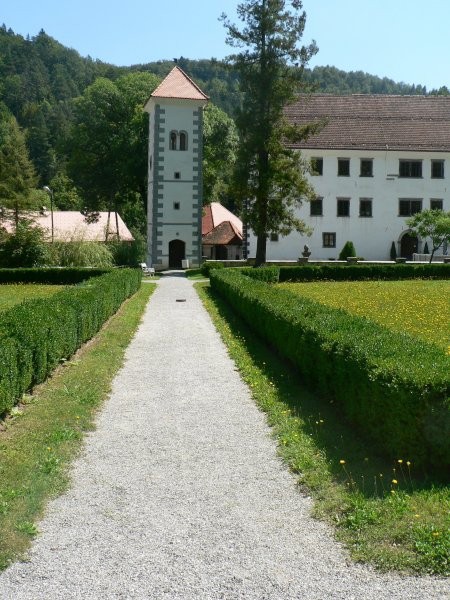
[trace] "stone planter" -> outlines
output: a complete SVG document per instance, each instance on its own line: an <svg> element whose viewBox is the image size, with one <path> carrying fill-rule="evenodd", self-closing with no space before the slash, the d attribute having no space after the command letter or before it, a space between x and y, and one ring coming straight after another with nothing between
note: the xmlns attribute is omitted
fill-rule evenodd
<svg viewBox="0 0 450 600"><path fill-rule="evenodd" d="M449 262L450 264L450 255L449 257L445 257L443 258L443 262L448 264Z"/></svg>
<svg viewBox="0 0 450 600"><path fill-rule="evenodd" d="M297 262L300 264L304 264L308 263L309 259L309 257L302 257L304 256L297 258Z"/></svg>
<svg viewBox="0 0 450 600"><path fill-rule="evenodd" d="M358 257L347 257L346 260L348 263L353 264L357 263L358 261Z"/></svg>
<svg viewBox="0 0 450 600"><path fill-rule="evenodd" d="M395 259L395 262L398 264L402 264L406 263L406 261L407 259L403 257L399 257Z"/></svg>

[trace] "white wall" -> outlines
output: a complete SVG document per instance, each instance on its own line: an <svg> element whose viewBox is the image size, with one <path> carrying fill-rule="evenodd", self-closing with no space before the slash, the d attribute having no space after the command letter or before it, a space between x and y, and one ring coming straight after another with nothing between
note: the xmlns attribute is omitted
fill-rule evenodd
<svg viewBox="0 0 450 600"><path fill-rule="evenodd" d="M423 153L417 152L338 150L304 150L301 155L306 159L323 158L323 176L308 176L318 196L323 198L323 217L310 217L310 205L306 201L298 211L298 216L314 229L312 236L308 237L293 233L286 237L279 236L279 242L267 241L267 260L291 260L300 257L304 244L308 244L312 253L310 259L323 259L336 258L347 240L354 242L357 255L369 260L389 260L392 241L396 242L398 255L400 255L400 239L407 230L406 218L398 216L400 198L421 199L423 209L430 208L430 199L442 199L444 210L450 210L450 153ZM399 178L399 159L422 160L422 179ZM431 179L431 159L445 160L444 179ZM350 198L350 217L337 217L337 197ZM373 158L373 177L360 177L360 158ZM359 198L372 198L372 217L359 217ZM350 177L342 177L337 175L338 158L350 158ZM322 248L322 232L336 232L336 248ZM254 257L256 253L256 237L250 232L249 256ZM423 248L423 239L419 243L419 253Z"/></svg>

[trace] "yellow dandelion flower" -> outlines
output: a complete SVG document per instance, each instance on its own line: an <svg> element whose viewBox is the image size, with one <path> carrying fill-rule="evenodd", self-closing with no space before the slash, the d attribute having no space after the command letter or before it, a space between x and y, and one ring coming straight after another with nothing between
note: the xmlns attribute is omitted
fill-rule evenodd
<svg viewBox="0 0 450 600"><path fill-rule="evenodd" d="M345 464L346 461L342 459L338 462L341 462L339 463L343 465L344 464Z"/></svg>
<svg viewBox="0 0 450 600"><path fill-rule="evenodd" d="M396 479L392 479L392 483L395 484L399 483L398 482Z"/></svg>
<svg viewBox="0 0 450 600"><path fill-rule="evenodd" d="M403 460L402 459L398 459L397 463L398 462L400 464L404 463L403 462Z"/></svg>

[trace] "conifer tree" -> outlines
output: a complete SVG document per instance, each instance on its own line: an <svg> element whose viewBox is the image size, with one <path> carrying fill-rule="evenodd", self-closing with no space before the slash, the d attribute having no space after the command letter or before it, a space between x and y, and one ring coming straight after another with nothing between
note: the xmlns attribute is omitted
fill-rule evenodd
<svg viewBox="0 0 450 600"><path fill-rule="evenodd" d="M237 124L240 135L240 141L235 178L236 195L244 202L244 219L257 236L256 266L265 263L267 237L269 233L288 234L291 230L306 231L304 223L295 216L294 210L299 204L302 197L313 198L313 192L305 177L299 153L289 148L289 144L300 141L318 129L319 125L302 127L288 123L283 114L284 107L296 101L298 92L307 90L302 80L303 70L308 61L318 50L314 41L309 46L298 46L305 28L306 16L300 0L247 0L237 6L237 13L244 26L240 29L229 21L225 14L221 18L228 32L227 44L243 49L228 59L239 74L242 105L237 114Z"/></svg>
<svg viewBox="0 0 450 600"><path fill-rule="evenodd" d="M30 207L30 192L36 185L37 179L33 164L29 158L24 135L15 118L11 116L0 122L0 205L13 209L16 228L18 224L20 212Z"/></svg>

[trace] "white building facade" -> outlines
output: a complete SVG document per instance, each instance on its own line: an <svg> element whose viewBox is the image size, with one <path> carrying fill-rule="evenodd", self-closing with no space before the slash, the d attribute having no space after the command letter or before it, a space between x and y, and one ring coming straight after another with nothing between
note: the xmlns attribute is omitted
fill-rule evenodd
<svg viewBox="0 0 450 600"><path fill-rule="evenodd" d="M148 238L148 249L147 264L159 270L171 268L178 269L184 266L198 266L201 261L202 178L202 134L203 108L209 99L179 67L175 67L151 95L144 108L149 114L148 194L147 232Z"/></svg>
<svg viewBox="0 0 450 600"><path fill-rule="evenodd" d="M289 120L301 124L326 118L325 125L319 134L296 146L312 169L308 177L317 195L316 201L303 203L297 214L314 231L310 237L294 233L284 237L273 234L269 236L267 247L267 260L297 260L306 244L310 247L311 259L336 259L346 241L353 241L357 255L368 260L389 260L393 243L397 255L411 260L413 253L423 253L426 241L410 235L406 219L420 210L431 208L450 210L450 97L396 96L342 96L318 95L303 100L286 111ZM250 258L256 254L256 238L251 232L248 237Z"/></svg>

